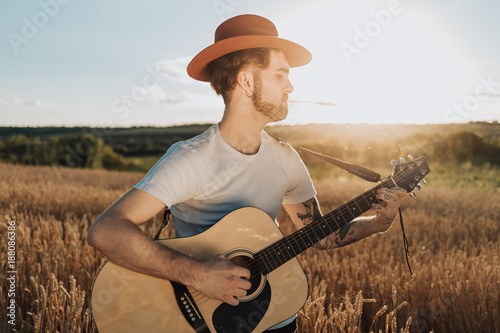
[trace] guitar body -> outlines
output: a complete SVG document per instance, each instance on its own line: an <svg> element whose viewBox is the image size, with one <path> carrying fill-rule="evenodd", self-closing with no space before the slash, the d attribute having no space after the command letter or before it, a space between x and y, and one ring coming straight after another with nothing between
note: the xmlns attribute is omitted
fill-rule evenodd
<svg viewBox="0 0 500 333"><path fill-rule="evenodd" d="M252 255L284 238L282 234L272 219L264 212L256 208L241 208L227 215L212 227L201 234L192 237L158 240L161 244L199 260L207 260L217 255L222 254L235 263L249 268L252 272L252 288L247 296L240 299L240 304L235 307L207 297L196 290L171 282L128 270L109 262L102 267L94 282L92 293L92 311L99 333L118 332L229 332L261 332L270 327L289 318L301 309L307 297L308 288L305 275L296 258L291 259L265 276L257 273L253 275ZM188 321L205 323L199 326L192 325Z"/></svg>

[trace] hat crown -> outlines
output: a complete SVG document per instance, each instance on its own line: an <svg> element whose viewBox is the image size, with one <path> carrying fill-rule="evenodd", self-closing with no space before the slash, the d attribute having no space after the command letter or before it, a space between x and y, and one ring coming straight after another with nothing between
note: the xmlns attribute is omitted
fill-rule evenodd
<svg viewBox="0 0 500 333"><path fill-rule="evenodd" d="M208 65L211 61L236 51L255 48L273 48L281 50L284 54L290 67L296 67L304 65L310 61L312 56L308 50L298 44L285 39L279 38L278 32L276 26L269 20L261 16L250 14L246 14L233 17L221 23L215 32L215 42L198 53L191 61L188 65L187 70L188 74L196 80L210 82L210 74Z"/></svg>
<svg viewBox="0 0 500 333"><path fill-rule="evenodd" d="M278 32L276 26L269 20L260 16L247 14L245 15L240 15L229 19L220 24L220 25L215 32L215 43L225 39L233 37L255 35L265 36L278 37Z"/></svg>

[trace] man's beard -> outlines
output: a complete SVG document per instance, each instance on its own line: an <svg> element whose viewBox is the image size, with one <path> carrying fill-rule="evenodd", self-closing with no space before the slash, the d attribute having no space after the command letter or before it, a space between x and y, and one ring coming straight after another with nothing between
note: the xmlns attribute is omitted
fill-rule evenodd
<svg viewBox="0 0 500 333"><path fill-rule="evenodd" d="M260 75L254 76L255 80L255 85L252 97L252 102L256 110L270 119L270 121L274 122L286 119L288 112L288 106L287 101L288 97L285 93L282 100L281 105L276 105L272 103L263 101L262 98L262 84L261 80Z"/></svg>

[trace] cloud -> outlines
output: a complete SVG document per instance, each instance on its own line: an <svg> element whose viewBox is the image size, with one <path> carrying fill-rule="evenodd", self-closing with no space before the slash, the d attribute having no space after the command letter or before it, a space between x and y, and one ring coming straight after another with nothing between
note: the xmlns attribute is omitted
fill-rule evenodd
<svg viewBox="0 0 500 333"><path fill-rule="evenodd" d="M474 96L482 100L484 100L488 102L499 103L500 103L500 94L475 94Z"/></svg>
<svg viewBox="0 0 500 333"><path fill-rule="evenodd" d="M215 94L208 83L195 80L188 76L186 69L188 64L193 57L190 56L171 59L164 59L149 65L148 73L154 79L155 83L144 84L140 87L146 92L148 97L147 101L152 104L160 108L171 107L186 109L215 109L219 110L224 107L221 97Z"/></svg>
<svg viewBox="0 0 500 333"><path fill-rule="evenodd" d="M7 104L22 106L33 107L39 107L43 106L41 101L37 99L33 100L27 100L15 97L13 98L6 98L0 97L0 103Z"/></svg>
<svg viewBox="0 0 500 333"><path fill-rule="evenodd" d="M165 106L174 106L190 108L220 108L222 104L222 99L214 93L207 82L202 82L195 80L188 75L186 69L192 58L191 56L185 56L172 59L165 59L156 62L149 66L155 73L155 83L141 86L146 90L149 97L149 101L156 105Z"/></svg>
<svg viewBox="0 0 500 333"><path fill-rule="evenodd" d="M188 90L184 90L177 94L168 94L163 90L161 94L157 93L156 98L153 98L157 104L162 105L186 107L187 108L198 108L202 109L209 108L221 108L222 104L222 99L214 93L212 94L196 94Z"/></svg>
<svg viewBox="0 0 500 333"><path fill-rule="evenodd" d="M191 56L186 56L173 59L167 59L156 62L154 66L155 66L163 78L170 81L179 82L185 84L191 84L200 82L191 78L187 73L186 69L188 65L192 58Z"/></svg>
<svg viewBox="0 0 500 333"><path fill-rule="evenodd" d="M173 105L191 104L193 101L189 96L185 94L175 95L169 95L165 94L165 96L161 99L157 101L160 104Z"/></svg>
<svg viewBox="0 0 500 333"><path fill-rule="evenodd" d="M176 105L182 104L188 102L192 102L191 96L183 91L182 90L180 93L174 94L170 92L169 94L168 91L172 91L166 85L162 86L158 84L153 84L146 87L145 88L151 102L161 105L161 104Z"/></svg>

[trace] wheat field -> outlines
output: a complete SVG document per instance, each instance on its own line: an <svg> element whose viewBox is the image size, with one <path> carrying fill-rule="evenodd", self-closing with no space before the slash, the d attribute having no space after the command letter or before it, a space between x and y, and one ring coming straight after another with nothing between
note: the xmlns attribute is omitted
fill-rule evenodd
<svg viewBox="0 0 500 333"><path fill-rule="evenodd" d="M414 275L410 277L403 250L401 230L398 220L387 233L369 238L347 247L332 251L307 250L299 259L309 280L309 298L297 317L301 332L500 332L499 256L500 196L498 190L456 189L432 187L432 182L414 198L404 199L403 210L406 234L410 242L411 264ZM96 251L86 244L86 233L96 216L142 178L143 174L97 170L23 166L0 163L0 211L1 281L0 314L1 332L96 332L89 307L91 285L96 272L105 259ZM323 212L327 212L370 188L370 184L354 180L349 176L315 182ZM162 221L159 215L142 229L152 237ZM283 213L280 218L283 231L286 235L294 230L290 222ZM15 258L9 257L9 231L15 234ZM9 274L13 269L16 273L14 286ZM172 235L170 226L162 236ZM10 305L13 299L15 303L15 311Z"/></svg>

